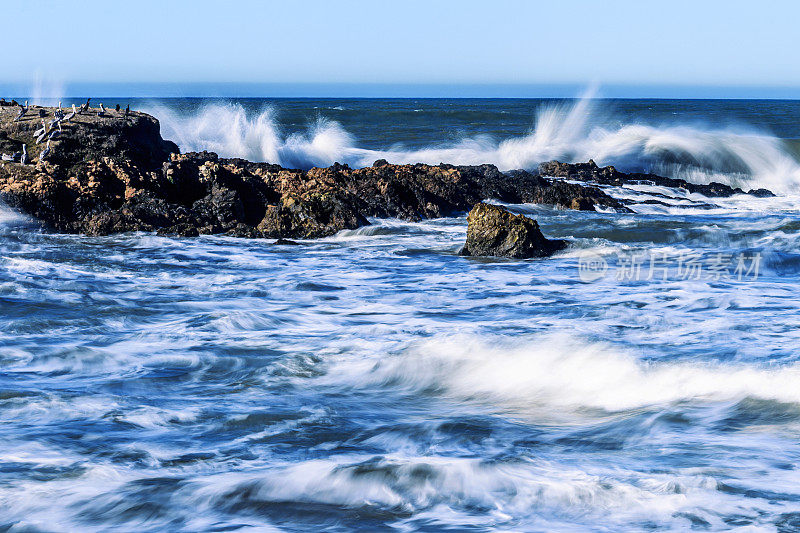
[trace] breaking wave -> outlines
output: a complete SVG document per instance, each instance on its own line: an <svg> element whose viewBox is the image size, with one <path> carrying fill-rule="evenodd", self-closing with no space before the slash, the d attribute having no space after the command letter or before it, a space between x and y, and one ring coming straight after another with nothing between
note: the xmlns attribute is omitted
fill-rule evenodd
<svg viewBox="0 0 800 533"><path fill-rule="evenodd" d="M689 362L649 363L604 344L578 340L562 335L547 335L514 342L513 346L487 342L479 337L467 336L435 338L401 354L377 363L364 361L345 364L332 373L331 379L383 386L399 387L413 393L431 393L461 401L472 401L521 414L555 407L573 409L597 409L613 412L688 401L738 401L748 398L800 404L800 390L796 387L800 376L800 366L792 365L769 369L751 365L715 364L696 364Z"/></svg>
<svg viewBox="0 0 800 533"><path fill-rule="evenodd" d="M504 170L520 168L533 169L541 162L556 159L573 162L594 160L599 164L613 164L628 170L650 171L699 183L717 181L740 187L767 187L777 192L790 193L796 191L800 182L800 164L783 139L747 128L709 129L697 126L674 124L655 126L642 123L620 124L600 109L601 101L585 98L572 103L543 105L537 112L531 130L523 136L498 140L488 136L467 137L456 142L435 144L421 149L406 149L394 139L386 139L387 149L376 150L359 147L354 137L340 123L320 117L303 132L285 132L278 120L276 108L267 107L256 113L249 113L238 103L209 104L192 113L182 113L160 103L147 109L161 120L164 136L177 142L183 151L211 150L225 157L238 157L299 168L330 165L337 162L363 168L382 158L394 163L413 163L494 164Z"/></svg>

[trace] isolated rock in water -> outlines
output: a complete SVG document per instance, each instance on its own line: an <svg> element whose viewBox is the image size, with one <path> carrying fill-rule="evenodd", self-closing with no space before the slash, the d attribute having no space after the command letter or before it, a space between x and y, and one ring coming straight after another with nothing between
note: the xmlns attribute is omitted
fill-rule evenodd
<svg viewBox="0 0 800 533"><path fill-rule="evenodd" d="M543 236L536 221L521 215L513 214L503 207L481 202L474 206L467 216L468 223L467 240L459 255L472 256L497 256L517 258L546 257L566 247L566 240L549 240Z"/></svg>

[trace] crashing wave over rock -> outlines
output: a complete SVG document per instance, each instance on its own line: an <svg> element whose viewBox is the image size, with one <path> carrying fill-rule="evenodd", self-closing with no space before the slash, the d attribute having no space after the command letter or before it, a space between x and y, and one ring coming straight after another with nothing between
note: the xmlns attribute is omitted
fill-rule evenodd
<svg viewBox="0 0 800 533"><path fill-rule="evenodd" d="M370 167L355 169L340 164L307 170L286 169L278 165L221 158L210 152L179 153L177 145L161 138L159 122L149 114L86 110L61 123L60 133L52 136L49 150L36 141L35 130L50 122L56 110L42 107L17 121L17 108L0 107L0 149L26 147L30 162L4 161L0 167L0 194L7 204L31 215L57 231L101 235L132 231L155 231L177 235L222 234L245 237L291 238L318 238L369 224L368 217L395 217L411 221L462 214L484 199L493 199L509 203L539 203L580 210L592 210L597 206L624 211L628 208L596 187L570 183L521 170L502 173L493 165L466 166L413 164L395 165L379 159ZM539 174L573 178L573 173L560 167L547 167Z"/></svg>

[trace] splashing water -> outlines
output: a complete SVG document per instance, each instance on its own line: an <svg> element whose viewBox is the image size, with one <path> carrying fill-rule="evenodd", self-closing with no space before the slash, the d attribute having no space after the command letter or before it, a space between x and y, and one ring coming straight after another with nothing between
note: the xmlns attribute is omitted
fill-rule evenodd
<svg viewBox="0 0 800 533"><path fill-rule="evenodd" d="M354 137L337 121L320 116L302 132L285 133L278 120L278 109L269 106L250 114L238 103L209 104L192 113L185 114L163 104L153 104L146 109L161 120L165 137L176 141L183 151L211 150L225 157L236 157L300 168L330 165L337 161L359 167L368 166L381 157L395 163L496 164L501 170L534 169L539 163L554 159L577 162L593 159L600 164L612 164L627 170L650 171L699 183L715 181L745 188L764 187L783 194L795 191L800 184L800 163L788 150L784 140L748 127L710 128L681 124L650 125L642 123L618 123L610 114L598 109L601 101L585 97L569 104L559 103L543 105L536 112L533 127L524 135L498 140L489 135L471 136L448 142L443 139L421 148L407 149L395 139L387 138L384 149L359 148Z"/></svg>
<svg viewBox="0 0 800 533"><path fill-rule="evenodd" d="M320 119L304 133L283 134L275 118L275 111L271 108L266 108L255 116L249 116L240 104L216 104L203 107L197 114L184 116L165 106L159 106L149 111L160 119L165 137L177 142L183 151L214 151L225 157L238 157L253 161L274 163L289 167L309 168L313 166L328 166L337 161L359 161L366 151L353 148L353 139L337 122Z"/></svg>
<svg viewBox="0 0 800 533"><path fill-rule="evenodd" d="M45 76L37 70L30 95L30 103L37 105L56 105L64 96L65 91L63 82L59 80Z"/></svg>

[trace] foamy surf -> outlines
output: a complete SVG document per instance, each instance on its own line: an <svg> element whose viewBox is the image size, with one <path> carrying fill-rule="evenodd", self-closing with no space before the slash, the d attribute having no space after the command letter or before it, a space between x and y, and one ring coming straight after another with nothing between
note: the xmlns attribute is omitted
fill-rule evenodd
<svg viewBox="0 0 800 533"><path fill-rule="evenodd" d="M492 341L471 336L446 337L428 340L400 354L377 361L358 361L335 368L327 379L338 379L355 383L398 388L418 394L435 394L461 401L474 402L503 411L524 414L545 410L551 407L576 410L597 409L613 412L685 402L729 402L752 398L800 404L800 366L792 364L776 368L760 368L751 364L744 365L683 362L648 362L604 343L583 341L562 334Z"/></svg>

